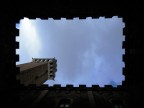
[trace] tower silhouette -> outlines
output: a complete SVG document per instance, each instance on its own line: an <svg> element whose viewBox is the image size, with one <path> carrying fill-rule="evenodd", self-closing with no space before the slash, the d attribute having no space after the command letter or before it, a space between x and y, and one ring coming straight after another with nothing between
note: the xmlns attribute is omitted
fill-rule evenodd
<svg viewBox="0 0 144 108"><path fill-rule="evenodd" d="M32 84L41 85L46 81L49 80L54 80L55 76L55 72L57 71L57 64L55 63L58 61L54 58L32 58L32 62L21 64L16 66L20 68L20 73L16 75L17 80L19 80L21 84L23 84L25 86Z"/></svg>

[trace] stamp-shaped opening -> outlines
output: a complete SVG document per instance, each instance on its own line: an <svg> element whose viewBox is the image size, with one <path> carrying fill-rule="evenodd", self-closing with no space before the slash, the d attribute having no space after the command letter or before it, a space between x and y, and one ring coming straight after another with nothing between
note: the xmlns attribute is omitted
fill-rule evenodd
<svg viewBox="0 0 144 108"><path fill-rule="evenodd" d="M115 16L111 18L99 17L98 19L94 19L90 17L88 17L85 19L74 18L72 19L61 18L60 20L55 20L52 18L48 18L48 20L41 20L40 18L32 19L25 18L20 20L20 22L16 24L16 28L19 29L19 37L16 38L16 41L19 41L20 47L15 51L20 57L20 61L15 64L24 64L32 61L32 58L56 58L57 62L57 71L54 76L56 77L53 79L49 79L43 83L51 85L56 84L60 84L65 87L68 84L72 84L75 88L81 84L85 84L87 87L91 87L93 85L98 85L103 88L106 85L112 85L113 87L117 87L117 85L122 85L122 81L124 81L125 77L122 73L122 68L126 66L122 60L122 55L126 52L122 48L122 44L125 39L123 35L123 29L125 25L121 18ZM52 77L52 71L50 70L50 74L48 73ZM49 69L52 69L52 65ZM48 74L43 74L46 75Z"/></svg>

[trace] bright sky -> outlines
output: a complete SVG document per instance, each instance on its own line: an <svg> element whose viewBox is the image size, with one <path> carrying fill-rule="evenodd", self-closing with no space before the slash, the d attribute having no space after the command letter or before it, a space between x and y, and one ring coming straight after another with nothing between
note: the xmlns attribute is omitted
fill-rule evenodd
<svg viewBox="0 0 144 108"><path fill-rule="evenodd" d="M125 39L123 35L123 29L125 26L123 22L122 23L122 18L118 18L116 15L112 18L107 18L101 17L98 19L93 19L90 17L85 18L87 19L81 20L79 18L75 18L72 20L66 20L65 18L61 18L61 20L53 20L51 17L47 20L43 20L39 19L31 20L27 18L22 19L19 24L16 24L16 28L20 30L20 35L15 39L20 42L20 49L16 49L16 53L20 55L20 61L15 64L20 64L32 61L32 57L35 58L51 58L55 57L57 60L57 70L56 74L55 81L51 80L46 81L45 84L49 84L51 86L54 84L61 84L62 86L66 86L66 84L72 84L77 87L81 84L85 84L87 87L91 87L91 85L98 85L102 87L106 85L110 84L114 86L122 84L122 80L126 79L122 74L122 67L125 67L124 62L122 62L122 54L126 53L122 47L122 43Z"/></svg>

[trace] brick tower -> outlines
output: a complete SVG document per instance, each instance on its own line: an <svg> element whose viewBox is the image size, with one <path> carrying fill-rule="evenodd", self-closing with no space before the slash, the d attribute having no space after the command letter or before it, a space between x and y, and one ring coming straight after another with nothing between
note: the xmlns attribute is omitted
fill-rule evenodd
<svg viewBox="0 0 144 108"><path fill-rule="evenodd" d="M54 80L55 76L55 72L57 71L56 66L57 68L57 63L56 65L57 60L54 58L32 58L32 62L27 63L23 64L17 65L17 67L20 67L20 73L16 75L17 80L20 80L20 83L26 86L32 84L40 85L44 83L45 81L50 80Z"/></svg>

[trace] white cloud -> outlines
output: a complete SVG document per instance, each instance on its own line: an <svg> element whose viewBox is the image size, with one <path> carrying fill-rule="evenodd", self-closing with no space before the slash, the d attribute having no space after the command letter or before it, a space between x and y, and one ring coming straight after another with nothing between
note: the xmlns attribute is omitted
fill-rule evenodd
<svg viewBox="0 0 144 108"><path fill-rule="evenodd" d="M30 20L28 18L24 18L24 19L20 21L20 27L19 25L20 31L20 35L19 39L16 39L20 41L20 48L18 52L16 53L19 53L20 57L20 62L16 63L18 64L21 63L19 64L26 62L31 61L32 57L39 57L41 52L41 44L39 36L38 37L37 32L34 24L32 24Z"/></svg>

